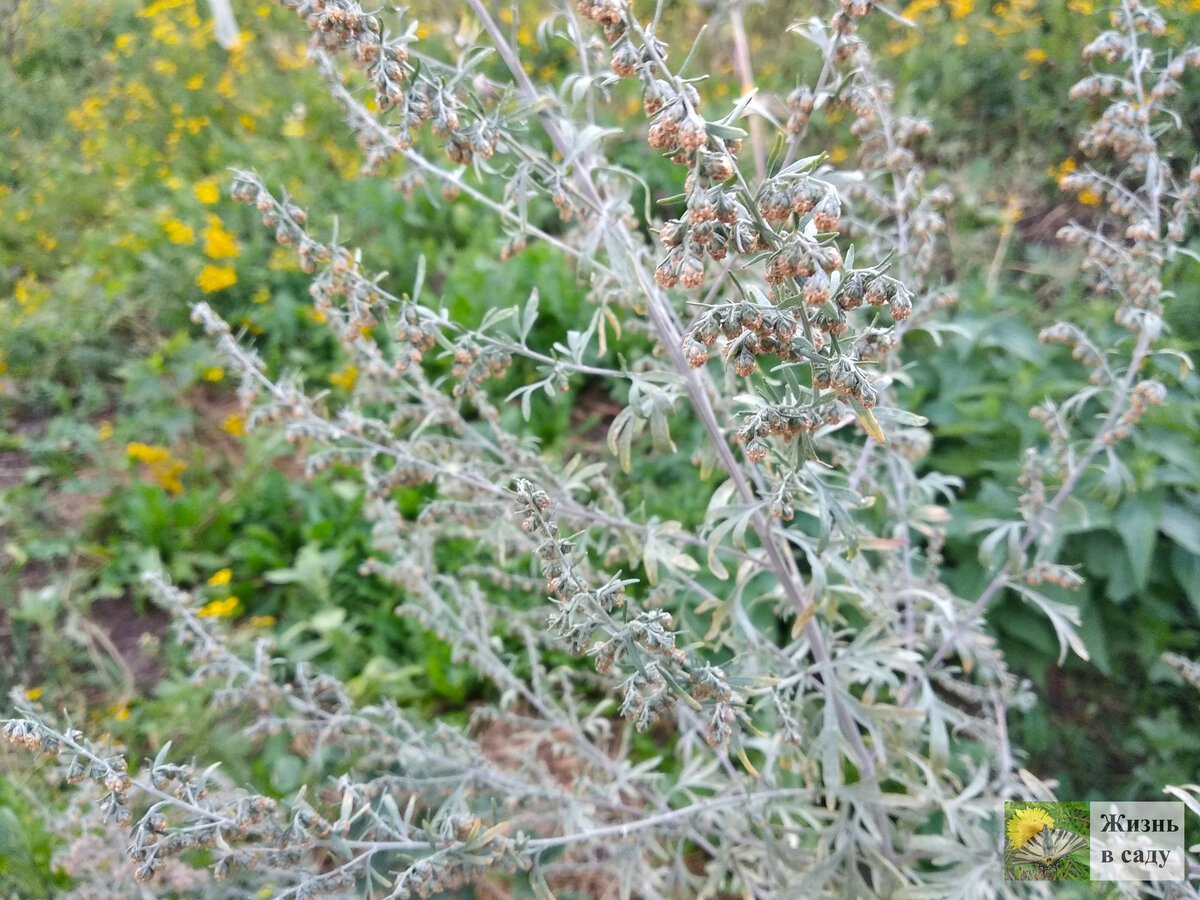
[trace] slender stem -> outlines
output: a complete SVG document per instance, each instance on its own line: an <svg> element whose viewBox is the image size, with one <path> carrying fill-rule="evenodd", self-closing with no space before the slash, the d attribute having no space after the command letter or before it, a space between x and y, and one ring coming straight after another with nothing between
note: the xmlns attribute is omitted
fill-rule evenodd
<svg viewBox="0 0 1200 900"><path fill-rule="evenodd" d="M992 599L1004 588L1015 573L1013 569L1048 527L1060 507L1074 491L1080 479L1099 453L1108 446L1109 436L1123 413L1139 368L1148 354L1151 336L1143 330L1139 335L1130 363L1103 424L1084 452L1069 472L1052 499L1039 512L1027 527L1014 556L1018 562L1010 562L1000 569L977 599L946 637L925 666L927 671L935 668L952 650L967 628L971 627L982 614ZM902 700L902 705L906 705L911 696L911 689Z"/></svg>
<svg viewBox="0 0 1200 900"><path fill-rule="evenodd" d="M862 734L839 693L839 681L822 631L814 616L815 606L804 590L804 582L793 555L781 549L779 538L757 504L753 490L742 467L734 457L697 371L691 368L683 357L680 329L662 291L647 278L639 251L627 229L619 228L614 243L626 257L620 263L629 265L646 297L648 315L675 369L685 380L686 389L693 406L714 447L721 465L733 481L738 494L747 505L755 507L752 525L769 557L772 569L808 639L813 657L821 671L823 690L866 782L876 780L875 760L864 744ZM533 103L537 92L510 45L481 0L467 0L508 68L526 102ZM552 143L565 159L569 149L549 108L540 105L538 117ZM628 23L641 37L652 62L678 88L678 79L668 68L637 20L631 16ZM572 171L576 181L583 184L582 194L593 197L597 212L603 211L604 203L584 172L582 161Z"/></svg>
<svg viewBox="0 0 1200 900"><path fill-rule="evenodd" d="M743 97L748 96L755 90L751 54L744 21L743 8L743 0L731 0L729 12L733 43L733 63L735 72L739 80ZM749 118L750 140L757 178L760 182L766 177L766 141L761 117L753 113Z"/></svg>

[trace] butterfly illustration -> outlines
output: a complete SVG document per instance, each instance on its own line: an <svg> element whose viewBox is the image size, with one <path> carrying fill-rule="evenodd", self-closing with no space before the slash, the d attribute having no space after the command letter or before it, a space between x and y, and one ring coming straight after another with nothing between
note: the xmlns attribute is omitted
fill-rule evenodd
<svg viewBox="0 0 1200 900"><path fill-rule="evenodd" d="M1012 854L1011 861L1018 864L1035 864L1042 875L1052 874L1062 860L1077 850L1087 846L1087 840L1078 834L1061 829L1044 829L1036 834Z"/></svg>

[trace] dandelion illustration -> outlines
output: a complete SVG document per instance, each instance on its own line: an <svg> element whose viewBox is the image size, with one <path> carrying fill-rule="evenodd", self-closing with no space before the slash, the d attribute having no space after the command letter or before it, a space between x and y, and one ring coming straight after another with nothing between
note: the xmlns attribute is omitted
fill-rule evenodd
<svg viewBox="0 0 1200 900"><path fill-rule="evenodd" d="M1014 849L1018 849L1044 829L1050 829L1054 828L1054 822L1050 815L1042 809L1028 808L1017 811L1009 820L1006 829L1007 835Z"/></svg>

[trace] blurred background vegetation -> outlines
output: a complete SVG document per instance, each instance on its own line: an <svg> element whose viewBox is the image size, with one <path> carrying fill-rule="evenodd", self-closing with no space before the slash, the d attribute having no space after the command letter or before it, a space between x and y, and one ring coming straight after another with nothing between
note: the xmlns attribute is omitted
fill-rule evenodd
<svg viewBox="0 0 1200 900"><path fill-rule="evenodd" d="M409 202L383 178L360 178L355 142L305 59L303 26L274 4L237 4L242 44L228 52L213 40L207 5L196 0L0 0L0 479L0 684L130 746L134 758L172 738L178 751L214 760L283 794L305 783L309 771L282 736L255 750L201 726L213 718L164 640L164 619L133 586L141 570L158 566L205 598L204 614L226 618L246 636L272 631L288 658L312 661L346 679L359 700L388 699L460 719L483 687L441 644L394 616L395 590L357 573L369 545L356 485L334 470L305 481L284 441L266 430L246 435L230 379L188 316L188 303L204 298L255 342L270 364L305 370L314 389L346 390L355 378L307 304L307 277L227 193L229 167L252 168L308 208L319 228L336 231L402 292L424 255L432 287L456 316L477 320L490 305L511 305L541 287L540 340L547 343L576 320L584 295L565 261L538 245L499 265L503 236L479 209L419 193ZM1078 52L1102 27L1101 2L916 0L900 10L917 30L877 17L874 45L904 109L933 120L924 163L956 193L942 268L959 295L953 340L916 348L907 406L929 416L936 444L925 464L965 480L946 555L949 582L968 597L986 581L971 523L1011 516L1019 451L1038 431L1027 410L1048 395L1066 395L1083 376L1065 351L1037 343L1038 328L1064 316L1113 335L1110 305L1086 294L1072 250L1056 242L1057 228L1094 210L1095 197L1063 195L1056 180L1080 162L1072 143L1090 109L1065 97L1083 71ZM1195 696L1159 659L1164 650L1196 655L1200 630L1200 381L1183 366L1166 374L1172 400L1149 414L1127 453L1128 485L1091 485L1079 495L1063 557L1088 579L1082 592L1052 597L1080 606L1091 660L1061 666L1051 626L1015 598L999 602L988 617L1013 667L1036 684L1043 703L1010 724L1033 772L1060 781L1062 799L1153 799L1164 782L1200 782ZM56 843L30 775L0 775L0 890L19 897L51 896L66 883L48 862ZM755 73L762 88L785 92L814 71L804 41L778 27L791 16L828 14L824 6L774 0L744 5ZM667 2L667 31L680 49L711 19L698 49L712 77L703 87L706 100L723 113L740 92L732 68L727 3ZM566 453L574 441L599 442L621 399L597 395L581 382L556 416L537 423L547 453ZM554 81L572 61L559 45L541 45L536 24L550 4L522 0L504 14L536 78ZM1200 340L1200 266L1186 260L1173 271L1169 345L1194 355ZM694 524L704 515L664 470L630 487L648 507ZM425 0L411 7L422 37L451 39L471 25ZM638 134L628 133L629 158L659 198L679 193L668 164L648 168ZM1164 3L1174 40L1200 39L1200 1ZM853 164L853 141L835 119L811 135L836 163ZM1193 94L1176 149L1187 159L1200 149L1200 95ZM618 88L612 118L625 121L637 98Z"/></svg>

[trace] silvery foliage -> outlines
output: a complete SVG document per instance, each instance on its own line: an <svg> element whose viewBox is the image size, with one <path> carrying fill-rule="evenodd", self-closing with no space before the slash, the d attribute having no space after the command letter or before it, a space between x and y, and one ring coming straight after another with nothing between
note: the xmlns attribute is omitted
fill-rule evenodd
<svg viewBox="0 0 1200 900"><path fill-rule="evenodd" d="M216 873L292 896L345 892L404 898L516 879L546 896L558 888L609 896L1002 896L1001 801L1052 798L1052 788L1021 768L1008 739L1008 715L1035 702L984 629L984 608L1000 590L1018 590L1050 616L1065 649L1084 653L1071 608L1036 593L1038 579L1070 584L1075 574L1052 561L1054 514L1097 456L1117 443L1111 432L1150 393L1134 375L1157 333L1154 308L1120 295L1138 348L1125 363L1105 357L1108 421L1081 437L1068 409L1047 412L1050 450L1031 449L1019 519L995 529L983 551L1008 546L984 595L960 597L940 578L940 549L958 484L918 465L931 444L921 416L900 407L906 332L947 333L937 314L953 300L936 275L945 190L927 190L917 148L929 124L897 113L857 28L874 4L845 0L831 18L796 26L823 62L820 80L781 99L745 97L720 118L708 118L691 52L677 66L659 36L662 5L647 22L621 0L579 0L542 22L538 39L572 49L576 68L554 85L527 76L511 29L473 0L452 58L417 40L416 26L345 0L283 0L313 32L311 57L357 134L369 173L388 172L401 192L430 191L501 221L509 236L501 260L541 241L571 261L592 302L587 318L546 346L534 346L540 298L496 299L476 328L455 321L419 275L407 293L394 292L357 252L312 233L302 207L243 172L232 186L312 275L312 301L359 374L346 400L306 391L298 372L274 372L203 302L193 312L241 377L240 395L252 427L282 429L313 471L337 463L360 472L375 550L362 569L397 586L398 611L449 643L497 692L465 730L426 721L388 703L358 709L336 680L274 658L265 640L247 657L182 591L151 575L151 590L170 610L198 682L218 685L215 701L254 711L252 735L284 732L331 777L280 803L225 783L218 771L172 761L169 746L133 776L123 758L28 712L4 724L8 741L59 755L73 779L94 783L107 819L132 828L128 851L138 879L151 879L184 850L209 849ZM625 77L641 84L647 143L679 164L682 199L647 239L638 215L646 203L638 172L613 162L612 143L637 125L607 126L608 102ZM586 377L627 399L601 447L585 443L566 461L539 450L525 423ZM709 508L702 524L649 517L624 498L645 457L665 458ZM811 117L833 107L850 109L860 147L856 169L836 170L806 137ZM1127 169L1107 184L1135 205L1168 202L1162 166L1137 164L1147 183L1129 187ZM429 497L415 520L400 513L394 490L424 484ZM613 360L608 346L629 332L646 337L654 352ZM1116 39L1135 49L1144 35L1128 5ZM516 365L536 375L507 395L496 378ZM707 440L689 459L671 436L697 428ZM449 538L476 548L472 558L447 560L438 545ZM762 138L776 127L786 150L767 167ZM1113 44L1139 79L1155 61ZM1170 242L1156 219L1129 240ZM662 747L654 756L633 739L641 731ZM551 662L565 650L581 658L570 666Z"/></svg>

